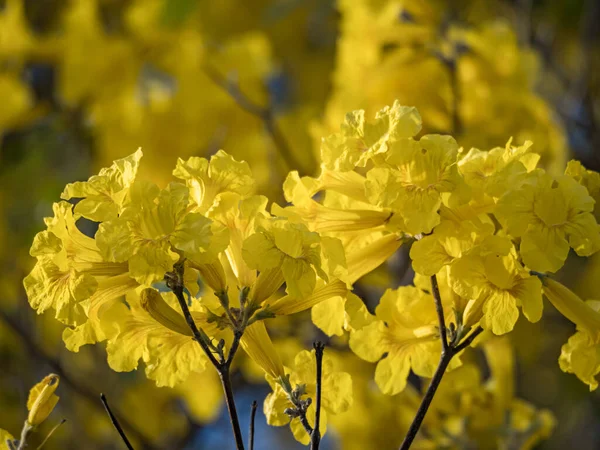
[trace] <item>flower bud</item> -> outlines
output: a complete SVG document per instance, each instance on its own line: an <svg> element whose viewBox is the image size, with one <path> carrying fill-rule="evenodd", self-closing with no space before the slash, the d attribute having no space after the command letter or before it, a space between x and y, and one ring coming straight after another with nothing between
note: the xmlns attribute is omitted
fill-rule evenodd
<svg viewBox="0 0 600 450"><path fill-rule="evenodd" d="M592 334L600 332L600 314L589 306L573 292L561 283L547 276L540 277L543 284L543 292L551 303L553 304L560 313L580 328L585 330Z"/></svg>
<svg viewBox="0 0 600 450"><path fill-rule="evenodd" d="M143 309L155 320L170 330L183 335L192 336L192 333L183 316L174 309L166 302L158 291L150 288L145 288L140 295L140 303Z"/></svg>
<svg viewBox="0 0 600 450"><path fill-rule="evenodd" d="M281 268L277 267L278 268L269 269L265 270L260 273L253 286L249 295L250 302L254 305L260 305L265 300L275 293L283 284L285 280Z"/></svg>
<svg viewBox="0 0 600 450"><path fill-rule="evenodd" d="M27 420L28 424L32 426L36 426L42 423L49 415L53 410L59 399L54 393L58 386L59 382L59 376L55 374L50 374L32 388L30 392L27 405L29 413Z"/></svg>
<svg viewBox="0 0 600 450"><path fill-rule="evenodd" d="M245 351L251 358L255 362L269 375L274 378L285 377L285 373L283 365L270 338L263 322L256 322L247 327L240 342Z"/></svg>
<svg viewBox="0 0 600 450"><path fill-rule="evenodd" d="M203 281L216 293L225 292L227 291L227 283L224 268L218 259L213 262L208 264L195 264L194 267L199 271Z"/></svg>

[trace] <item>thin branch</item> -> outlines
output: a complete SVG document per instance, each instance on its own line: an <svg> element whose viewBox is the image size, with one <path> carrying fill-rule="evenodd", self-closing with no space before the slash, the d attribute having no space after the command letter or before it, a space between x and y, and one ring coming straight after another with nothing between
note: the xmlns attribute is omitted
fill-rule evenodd
<svg viewBox="0 0 600 450"><path fill-rule="evenodd" d="M237 84L229 81L215 69L207 65L204 69L209 78L217 85L227 92L238 105L243 110L257 117L263 121L266 130L281 156L290 170L295 169L299 170L303 168L303 164L297 159L295 154L289 145L284 135L276 122L274 112L271 107L263 107L256 104L243 93Z"/></svg>
<svg viewBox="0 0 600 450"><path fill-rule="evenodd" d="M66 419L62 419L61 422L54 426L42 442L37 448L37 450L40 450L46 443L58 428L62 426L67 420Z"/></svg>
<svg viewBox="0 0 600 450"><path fill-rule="evenodd" d="M461 344L448 344L442 302L436 275L431 276L431 283L440 330L440 339L442 342L442 349L438 365L420 405L400 448L400 450L408 450L416 437L433 399L441 382L445 372L453 357L470 345L483 330L479 325Z"/></svg>
<svg viewBox="0 0 600 450"><path fill-rule="evenodd" d="M226 402L235 439L237 448L239 450L244 450L243 439L235 403L232 386L229 374L229 367L222 369L218 369L223 388L225 394Z"/></svg>
<svg viewBox="0 0 600 450"><path fill-rule="evenodd" d="M315 425L311 437L311 450L318 450L319 448L321 438L320 429L321 403L322 379L322 365L324 350L324 344L320 342L315 342L314 344L316 363L316 404Z"/></svg>
<svg viewBox="0 0 600 450"><path fill-rule="evenodd" d="M440 384L444 374L453 356L452 350L448 352L442 352L440 361L428 388L417 411L416 415L408 431L400 448L400 450L408 450L416 436L428 410L431 403Z"/></svg>
<svg viewBox="0 0 600 450"><path fill-rule="evenodd" d="M175 267L173 272L166 274L165 278L167 285L173 292L177 299L187 324L196 340L217 371L219 375L223 389L237 449L244 450L244 445L232 388L230 377L230 366L237 350L244 330L234 330L234 339L226 361L223 357L221 352L221 362L216 359L211 348L210 339L203 330L198 328L193 318L189 309L183 293L184 291L183 274L184 268L183 264L178 263Z"/></svg>
<svg viewBox="0 0 600 450"><path fill-rule="evenodd" d="M442 302L437 279L437 277L434 273L431 277L432 294L433 294L438 321L440 334L440 338L442 346L442 353L446 353L449 349L449 345L447 339L447 334L444 314Z"/></svg>
<svg viewBox="0 0 600 450"><path fill-rule="evenodd" d="M206 334L198 328L191 314L184 296L183 271L183 265L179 265L175 270L172 277L165 276L167 285L174 293L177 299L187 324L196 340L212 364L216 367L220 367L220 362L216 359L207 342Z"/></svg>
<svg viewBox="0 0 600 450"><path fill-rule="evenodd" d="M129 450L135 450L131 444L128 439L119 422L115 415L112 413L105 395L101 392L100 398L109 417L112 423L112 424L119 434L124 443Z"/></svg>
<svg viewBox="0 0 600 450"><path fill-rule="evenodd" d="M484 331L481 327L482 326L478 326L464 341L456 346L453 350L453 352L455 355L459 353L466 348L471 345L471 344L475 339L480 334Z"/></svg>
<svg viewBox="0 0 600 450"><path fill-rule="evenodd" d="M63 367L61 363L43 350L34 340L26 330L4 311L0 310L0 319L7 325L17 334L28 349L30 354L37 360L43 361L51 368L53 372L59 375L61 379L61 383L68 385L72 390L86 400L96 408L102 408L97 401L97 393L93 390L73 379L67 371ZM121 421L123 425L134 438L146 449L156 449L149 439L131 422L123 417Z"/></svg>
<svg viewBox="0 0 600 450"><path fill-rule="evenodd" d="M254 450L254 445L255 423L255 419L257 408L257 403L255 399L252 403L251 410L250 418L249 433L249 440L248 444L249 450Z"/></svg>

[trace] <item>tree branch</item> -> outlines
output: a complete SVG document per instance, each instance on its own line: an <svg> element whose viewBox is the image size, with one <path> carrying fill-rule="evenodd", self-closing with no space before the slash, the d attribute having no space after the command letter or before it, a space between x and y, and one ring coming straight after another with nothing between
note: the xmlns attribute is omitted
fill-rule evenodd
<svg viewBox="0 0 600 450"><path fill-rule="evenodd" d="M215 357L211 348L210 339L203 330L198 328L194 320L188 307L183 293L184 289L183 275L184 267L183 263L179 263L174 267L174 271L165 275L165 279L169 288L173 291L177 299L187 324L196 340L217 371L219 375L223 389L237 449L244 450L244 445L232 388L230 377L230 366L237 351L244 330L234 329L234 339L228 355L226 359L220 354L220 361Z"/></svg>
<svg viewBox="0 0 600 450"><path fill-rule="evenodd" d="M431 276L432 291L436 308L440 330L440 339L442 342L442 349L438 365L420 405L400 448L400 450L408 450L414 441L440 384L445 372L453 357L470 345L483 330L479 325L462 343L452 344L448 343L447 338L443 308L436 275Z"/></svg>
<svg viewBox="0 0 600 450"><path fill-rule="evenodd" d="M119 422L115 415L112 413L105 395L101 392L100 398L109 417L115 429L116 429L124 443L129 450L135 450L131 444L128 439Z"/></svg>
<svg viewBox="0 0 600 450"><path fill-rule="evenodd" d="M320 442L321 438L320 429L321 403L322 379L322 365L324 350L324 344L320 342L315 342L314 344L316 363L316 404L315 425L311 435L311 450L319 450Z"/></svg>
<svg viewBox="0 0 600 450"><path fill-rule="evenodd" d="M254 445L255 423L255 419L257 408L257 403L255 400L252 402L250 418L249 433L249 442L248 444L249 450L254 450Z"/></svg>
<svg viewBox="0 0 600 450"><path fill-rule="evenodd" d="M266 130L281 156L290 170L296 169L299 170L303 168L303 164L297 159L295 154L289 146L285 137L278 125L275 119L275 115L271 107L263 107L256 104L243 93L237 84L229 81L215 69L209 66L205 66L204 70L208 77L217 85L227 92L238 105L243 110L257 117L263 121Z"/></svg>

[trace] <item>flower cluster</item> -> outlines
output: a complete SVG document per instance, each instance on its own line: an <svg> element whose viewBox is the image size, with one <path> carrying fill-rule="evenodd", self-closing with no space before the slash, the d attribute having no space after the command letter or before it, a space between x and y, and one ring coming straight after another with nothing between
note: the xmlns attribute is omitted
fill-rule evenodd
<svg viewBox="0 0 600 450"><path fill-rule="evenodd" d="M256 183L248 165L220 150L209 159L194 157L178 161L172 175L179 179L162 188L138 176L141 149L87 180L68 185L54 208L54 217L46 219L47 229L36 236L30 253L38 262L24 282L32 307L39 312L54 310L57 319L68 325L63 337L68 348L77 351L81 345L107 340L108 363L115 371L132 371L143 360L147 376L161 386L174 386L212 363L226 377L238 345L262 368L273 390L263 405L270 425L290 424L295 437L305 443L317 427L315 406L316 384L322 387L321 433L325 431L327 415L345 412L352 405L352 377L336 370L328 355L322 360L305 351L296 356L293 370L284 367L264 321L312 309L313 323L328 335L349 336L348 345L358 357L377 364L374 380L384 394L395 395L406 391L409 371L426 378L434 377L440 366L454 370L463 363L453 356L472 343L482 328L491 336L512 332L521 313L532 323L540 320L543 310L542 293L580 329L564 346L559 365L595 388L600 362L594 356L600 341L600 321L595 303L586 304L550 277L563 266L570 250L584 257L600 250L600 231L595 212L596 175L571 162L564 175L552 175L537 166L539 158L530 142L515 147L512 143L487 151L462 149L451 136L421 134L421 118L416 109L395 103L369 118L362 109L348 114L339 132L323 138L321 174L313 179L291 172L284 184L285 208L274 204L268 213L268 199L255 193ZM386 290L372 315L351 287L386 262L403 245L408 245L415 276L412 285ZM516 419L507 425L537 439L536 411L517 400L504 406ZM96 232L86 235L79 229L85 220L98 223ZM542 436L553 426L550 418L543 416ZM455 432L458 424L441 424ZM487 396L478 394L485 410Z"/></svg>
<svg viewBox="0 0 600 450"><path fill-rule="evenodd" d="M236 332L244 350L269 376L292 389L289 378L269 337L263 319L300 312L329 299L345 297L348 293L346 260L342 243L335 238L322 236L304 226L268 214L266 197L254 194L255 182L247 163L237 161L221 150L209 160L197 157L179 161L172 174L183 182L172 182L163 188L136 176L143 151L139 150L83 182L68 184L62 195L63 201L54 205L54 217L46 219L47 229L36 236L30 252L38 261L24 283L31 305L39 313L54 309L56 318L67 325L63 337L68 348L76 352L84 344L107 341L108 364L116 371L136 370L141 359L145 364L147 376L161 386L173 386L204 370L208 360L189 327L170 283L180 272L191 318L206 338L211 350L221 354L235 346ZM342 404L331 412L347 409L351 401L351 383L338 399ZM91 238L79 229L84 220L98 222L97 230ZM285 295L278 293L285 284Z"/></svg>
<svg viewBox="0 0 600 450"><path fill-rule="evenodd" d="M409 368L421 376L432 377L440 348L432 343L440 333L428 278L436 276L447 315L446 320L455 336L463 337L477 325L498 335L511 332L521 313L531 322L536 322L542 317L542 273L554 274L564 265L570 249L580 256L589 256L600 250L600 229L595 217L596 173L584 169L573 160L563 175L552 175L537 166L540 158L529 141L518 147L511 143L486 151L460 148L452 137L437 135L418 135L422 121L417 111L396 103L378 112L371 121L362 110L349 113L338 132L323 139L321 173L318 178L300 177L292 171L284 184L286 199L293 205L273 211L325 236L339 239L345 247L349 282L354 282L388 260L403 243L412 243L409 254L416 274L414 286L386 292L377 308L375 318L362 320L363 329L345 326L350 333L350 346L359 357L378 363L375 379L384 392L395 394L404 388ZM314 323L330 335L333 327L321 318ZM564 352L583 351L583 345L572 342ZM340 303L336 306L341 314L357 315ZM563 354L560 367L570 367Z"/></svg>

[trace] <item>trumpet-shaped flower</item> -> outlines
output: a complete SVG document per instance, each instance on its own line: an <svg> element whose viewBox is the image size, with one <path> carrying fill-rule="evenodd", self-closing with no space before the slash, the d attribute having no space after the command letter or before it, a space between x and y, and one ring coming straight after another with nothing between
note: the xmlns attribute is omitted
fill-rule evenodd
<svg viewBox="0 0 600 450"><path fill-rule="evenodd" d="M106 260L116 262L128 262L130 275L141 284L149 285L163 279L165 273L172 270L174 264L180 257L177 251L184 252L192 259L197 258L205 260L216 259L216 251L222 250L226 245L226 241L214 247L215 236L211 221L201 214L188 211L189 192L186 186L172 182L166 189L160 191L152 184L140 185L140 192L135 195L140 199L128 206L118 219L101 223L96 238L97 244Z"/></svg>
<svg viewBox="0 0 600 450"><path fill-rule="evenodd" d="M184 180L190 189L191 197L195 203L199 212L204 213L212 206L218 195L224 192L233 192L245 197L251 195L255 188L255 181L248 165L245 161L238 161L220 149L210 160L198 157L192 157L185 161L180 158L173 173L176 177Z"/></svg>
<svg viewBox="0 0 600 450"><path fill-rule="evenodd" d="M539 160L539 155L530 151L532 144L529 140L521 146L515 147L511 145L512 139L503 147L497 147L489 151L483 151L473 148L458 161L459 170L465 181L471 188L474 195L482 203L484 195L494 198L499 198L508 190L518 186L524 179L527 172L533 170Z"/></svg>
<svg viewBox="0 0 600 450"><path fill-rule="evenodd" d="M547 276L541 276L544 294L561 314L577 325L577 332L569 338L568 342L563 345L559 359L559 366L564 372L575 374L580 380L589 385L591 391L597 389L598 385L597 376L600 372L600 301L592 301L584 302L573 292L565 286Z"/></svg>
<svg viewBox="0 0 600 450"><path fill-rule="evenodd" d="M400 139L409 138L416 135L421 130L421 118L415 108L402 106L397 101L390 107L385 107L377 113L373 122L366 121L364 110L359 110L348 113L339 133L323 138L321 145L321 157L323 165L328 169L343 171L353 170L356 166L364 167L369 160L376 156L388 152L388 145Z"/></svg>
<svg viewBox="0 0 600 450"><path fill-rule="evenodd" d="M326 264L331 272L335 273L338 269L342 271L345 265L345 256L341 245L336 245L336 240L322 240L318 234L310 231L302 224L296 224L281 220L274 220L268 223L268 228L264 228L246 239L243 245L243 256L249 267L261 271L281 268L287 287L288 292L291 296L300 298L309 296L314 290L318 276L325 280L329 279L323 267ZM329 248L331 251L328 256L326 252Z"/></svg>
<svg viewBox="0 0 600 450"><path fill-rule="evenodd" d="M85 318L80 302L89 298L98 288L98 277L114 276L127 272L127 265L104 261L94 239L84 235L77 227L71 204L64 202L54 203L54 217L44 219L48 229L37 234L31 247L30 254L38 259L32 271L23 281L30 303L40 314L51 308L56 310L56 318L70 325L80 325Z"/></svg>
<svg viewBox="0 0 600 450"><path fill-rule="evenodd" d="M107 346L108 362L112 369L119 372L136 370L140 359L145 363L147 377L156 381L158 386L173 386L185 380L193 372L202 372L205 368L207 358L198 344L192 338L192 334L182 314L175 308L179 308L174 294L159 294L155 289L144 289L139 295L132 293L127 297L130 310L119 319L119 332L109 340ZM218 335L217 325L208 323L206 311L195 301L191 311L194 320L209 336L214 337Z"/></svg>
<svg viewBox="0 0 600 450"><path fill-rule="evenodd" d="M408 374L411 369L419 376L432 377L439 359L440 350L438 325L433 296L413 286L405 286L394 290L387 290L376 309L376 320L359 330L352 332L350 338L350 349L361 358L370 362L378 362L375 374L375 381L384 394L394 395L403 391L406 386Z"/></svg>
<svg viewBox="0 0 600 450"><path fill-rule="evenodd" d="M560 176L555 179L549 175L539 171L534 171L520 188L508 192L499 200L495 213L499 220L511 236L521 238L519 250L525 264L531 269L542 272L555 272L561 268L571 247L579 256L588 256L600 249L600 229L593 215L594 201L585 188L569 176Z"/></svg>
<svg viewBox="0 0 600 450"><path fill-rule="evenodd" d="M600 221L600 173L590 170L586 170L580 162L575 160L569 161L565 170L565 174L572 177L574 179L580 184L586 188L589 194L595 200L594 209L594 214L596 221Z"/></svg>
<svg viewBox="0 0 600 450"><path fill-rule="evenodd" d="M459 175L456 163L458 147L454 139L448 136L426 135L418 141L411 139L399 140L392 144L385 156L385 165L371 169L367 174L367 181L365 187L367 196L372 203L381 207L390 208L402 217L406 231L411 234L428 233L440 222L438 211L442 204L448 205L452 193L458 199L463 198L464 183Z"/></svg>
<svg viewBox="0 0 600 450"><path fill-rule="evenodd" d="M140 160L143 154L140 148L134 154L114 162L111 167L101 169L98 175L94 175L87 181L68 184L60 197L65 200L76 198L82 198L75 206L74 213L88 219L99 222L115 219L122 211L128 199L129 190L134 182L137 174Z"/></svg>
<svg viewBox="0 0 600 450"><path fill-rule="evenodd" d="M467 254L454 261L450 268L450 280L453 289L459 296L474 300L471 307L482 311L481 325L485 329L489 329L495 334L503 334L512 330L519 316L518 305L522 308L524 315L532 322L536 322L541 318L542 310L541 284L538 278L530 275L519 263L508 239L495 236L491 236L480 245Z"/></svg>

